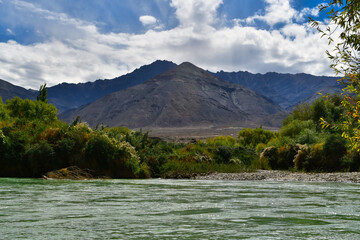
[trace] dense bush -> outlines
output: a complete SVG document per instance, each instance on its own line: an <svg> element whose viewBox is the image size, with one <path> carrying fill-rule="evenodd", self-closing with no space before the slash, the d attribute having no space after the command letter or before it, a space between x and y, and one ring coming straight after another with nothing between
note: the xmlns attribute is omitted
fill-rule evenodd
<svg viewBox="0 0 360 240"><path fill-rule="evenodd" d="M325 171L348 170L358 170L358 160L357 155L348 151L345 140L339 136L337 128L322 128L320 118L325 118L331 122L337 122L342 121L342 114L345 110L341 105L342 96L338 95L333 95L326 98L319 98L313 104L305 103L296 106L291 114L284 120L283 125L279 132L279 136L269 141L268 144L261 146L264 150L260 157L260 164L268 166L272 169L287 169L295 167L295 169L307 171Z"/></svg>
<svg viewBox="0 0 360 240"><path fill-rule="evenodd" d="M290 122L289 122L280 129L280 135L292 138L296 138L300 133L306 129L316 129L316 124L311 120L300 120L296 119Z"/></svg>
<svg viewBox="0 0 360 240"><path fill-rule="evenodd" d="M267 169L284 169L286 170L294 167L294 160L295 156L298 152L298 147L294 145L288 144L278 147L271 147L265 148L263 152L261 153L260 158L258 164L260 164L262 168Z"/></svg>
<svg viewBox="0 0 360 240"><path fill-rule="evenodd" d="M23 100L18 97L7 101L6 106L7 110L9 111L9 115L13 118L17 118L24 119L28 121L38 119L45 122L50 123L56 121L57 119L56 115L57 113L55 106L46 103L42 101L34 101L27 99Z"/></svg>
<svg viewBox="0 0 360 240"><path fill-rule="evenodd" d="M133 146L126 142L120 142L108 137L107 135L95 133L91 137L87 144L85 152L86 159L86 163L84 167L92 169L96 171L98 175L102 175L117 178L131 178L138 177L140 173L140 161L138 156Z"/></svg>
<svg viewBox="0 0 360 240"><path fill-rule="evenodd" d="M35 177L40 177L47 172L61 168L75 165L84 168L92 169L95 175L100 175L112 177L145 177L149 176L149 170L145 163L141 164L138 156L133 146L121 140L125 138L124 134L128 134L131 131L123 128L105 129L94 131L85 123L78 123L69 125L58 120L56 116L57 109L52 105L42 101L23 100L19 98L15 98L4 104L0 100L0 176Z"/></svg>
<svg viewBox="0 0 360 240"><path fill-rule="evenodd" d="M272 139L277 137L279 133L259 128L252 129L250 128L245 128L241 130L240 130L238 134L239 143L244 146L255 148L258 144L266 144Z"/></svg>
<svg viewBox="0 0 360 240"><path fill-rule="evenodd" d="M337 135L330 135L326 140L324 144L323 151L323 156L324 160L322 164L321 168L327 171L333 171L338 170L340 169L342 164L341 163L342 159L346 153L347 152L345 140L339 136Z"/></svg>
<svg viewBox="0 0 360 240"><path fill-rule="evenodd" d="M322 116L333 121L341 121L343 109L340 104L340 96L330 97L330 101L316 100L313 105L306 104L298 105L286 120L278 133L260 128L252 129L242 129L239 133L237 139L230 136L220 136L202 141L198 140L187 144L166 142L158 138L150 138L148 132L132 131L124 127L109 128L104 126L97 126L93 129L78 119L70 125L60 121L56 118L56 108L45 101L24 100L17 98L10 100L5 104L0 100L0 176L21 177L40 177L47 172L71 166L77 166L83 169L88 169L96 176L104 176L117 178L159 177L166 176L181 177L199 173L218 172L234 172L252 169L293 169L309 171L334 171L338 170L357 171L360 166L360 156L358 152L349 151L346 146L346 142L338 135L336 129L323 129L317 119Z"/></svg>

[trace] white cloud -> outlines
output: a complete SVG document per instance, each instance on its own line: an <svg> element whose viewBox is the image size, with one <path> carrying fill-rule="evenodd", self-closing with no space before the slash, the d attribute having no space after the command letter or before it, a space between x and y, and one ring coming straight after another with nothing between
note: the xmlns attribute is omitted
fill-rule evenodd
<svg viewBox="0 0 360 240"><path fill-rule="evenodd" d="M253 23L255 19L256 20L261 20L265 22L271 26L275 25L277 23L287 23L291 22L292 18L294 18L296 14L296 10L292 8L290 4L290 0L266 0L264 1L268 4L265 10L265 15L257 15L247 18L246 21L248 23Z"/></svg>
<svg viewBox="0 0 360 240"><path fill-rule="evenodd" d="M218 6L223 3L222 0L172 0L170 5L176 9L176 15L180 23L180 27L188 27L190 26L196 28L197 31L205 26L209 26L215 23L217 14L216 13Z"/></svg>
<svg viewBox="0 0 360 240"><path fill-rule="evenodd" d="M254 20L260 20L266 22L268 25L273 26L278 23L283 23L287 24L292 22L294 19L298 21L304 21L306 16L318 16L318 7L312 8L305 8L299 12L299 11L295 10L291 5L291 0L264 0L267 4L264 15L257 14L253 16L249 17L245 20L248 24L254 23Z"/></svg>
<svg viewBox="0 0 360 240"><path fill-rule="evenodd" d="M143 15L145 16L141 16L140 15L139 20L144 26L153 25L157 23L157 19L155 17L148 15Z"/></svg>
<svg viewBox="0 0 360 240"><path fill-rule="evenodd" d="M305 8L303 9L299 12L298 13L295 17L296 20L299 21L304 21L305 19L305 17L310 16L318 16L319 14L319 8L317 7L313 8Z"/></svg>
<svg viewBox="0 0 360 240"><path fill-rule="evenodd" d="M33 11L47 18L53 17L62 26L69 26L64 31L71 29L70 33L75 33L59 38L52 38L45 42L26 46L12 41L5 43L0 43L1 56L0 61L0 78L22 86L36 89L45 82L50 86L63 82L78 82L93 81L100 78L112 78L126 73L142 65L147 64L158 59L165 59L180 63L186 61L192 62L200 67L214 71L222 70L229 71L245 70L256 73L264 73L269 71L297 73L304 72L317 75L328 75L333 72L328 68L329 63L325 53L327 46L326 39L321 39L318 33L305 24L300 24L290 21L300 13L296 11L276 19L287 24L282 29L261 30L254 26L238 25L227 27L213 27L217 20L217 9L223 1L219 0L173 0L171 4L176 10L176 15L179 21L179 26L172 29L155 31L151 29L141 34L115 33L104 34L99 32L94 25L70 18L66 15L49 12L34 7ZM274 6L282 6L284 11L292 6L282 5L281 1L267 0L272 5L267 8L264 19L273 25L277 22L267 19Z"/></svg>

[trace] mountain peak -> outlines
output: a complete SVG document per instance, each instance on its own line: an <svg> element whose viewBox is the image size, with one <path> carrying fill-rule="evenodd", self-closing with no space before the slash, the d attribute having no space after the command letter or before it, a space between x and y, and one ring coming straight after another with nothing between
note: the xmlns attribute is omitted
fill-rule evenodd
<svg viewBox="0 0 360 240"><path fill-rule="evenodd" d="M204 70L200 68L190 62L184 62L180 64L180 66L179 64L177 68L183 70L202 70L202 71Z"/></svg>
<svg viewBox="0 0 360 240"><path fill-rule="evenodd" d="M197 67L195 65L190 62L184 62L182 63L178 66L187 67Z"/></svg>
<svg viewBox="0 0 360 240"><path fill-rule="evenodd" d="M190 76L194 77L195 76L203 78L206 76L208 78L216 78L212 75L211 75L203 69L200 68L193 64L189 62L184 62L182 63L176 67L165 73L163 74L168 75L172 75L183 76L189 78L190 78Z"/></svg>

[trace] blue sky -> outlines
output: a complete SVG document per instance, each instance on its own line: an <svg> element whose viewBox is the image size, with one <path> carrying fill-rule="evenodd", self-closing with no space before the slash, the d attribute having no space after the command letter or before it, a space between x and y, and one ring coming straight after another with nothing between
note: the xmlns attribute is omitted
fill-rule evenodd
<svg viewBox="0 0 360 240"><path fill-rule="evenodd" d="M119 76L158 59L169 60L179 64L185 61L189 61L205 69L213 71L249 71L255 73L264 73L272 71L287 73L297 73L302 72L318 75L333 75L324 51L329 48L325 39L321 39L319 34L307 24L307 17L311 16L317 19L326 21L323 15L318 15L317 6L325 1L308 0L91 0L0 0L0 78L23 87L36 89L45 82L50 86L63 82L83 82Z"/></svg>

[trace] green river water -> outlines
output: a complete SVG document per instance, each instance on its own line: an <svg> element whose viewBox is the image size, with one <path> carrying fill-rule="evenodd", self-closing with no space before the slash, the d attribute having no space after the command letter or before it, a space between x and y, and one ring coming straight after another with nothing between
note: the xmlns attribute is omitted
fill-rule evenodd
<svg viewBox="0 0 360 240"><path fill-rule="evenodd" d="M244 181L168 180L159 179L141 180L93 180L85 181L2 178L0 182L0 239L360 239L360 184Z"/></svg>

